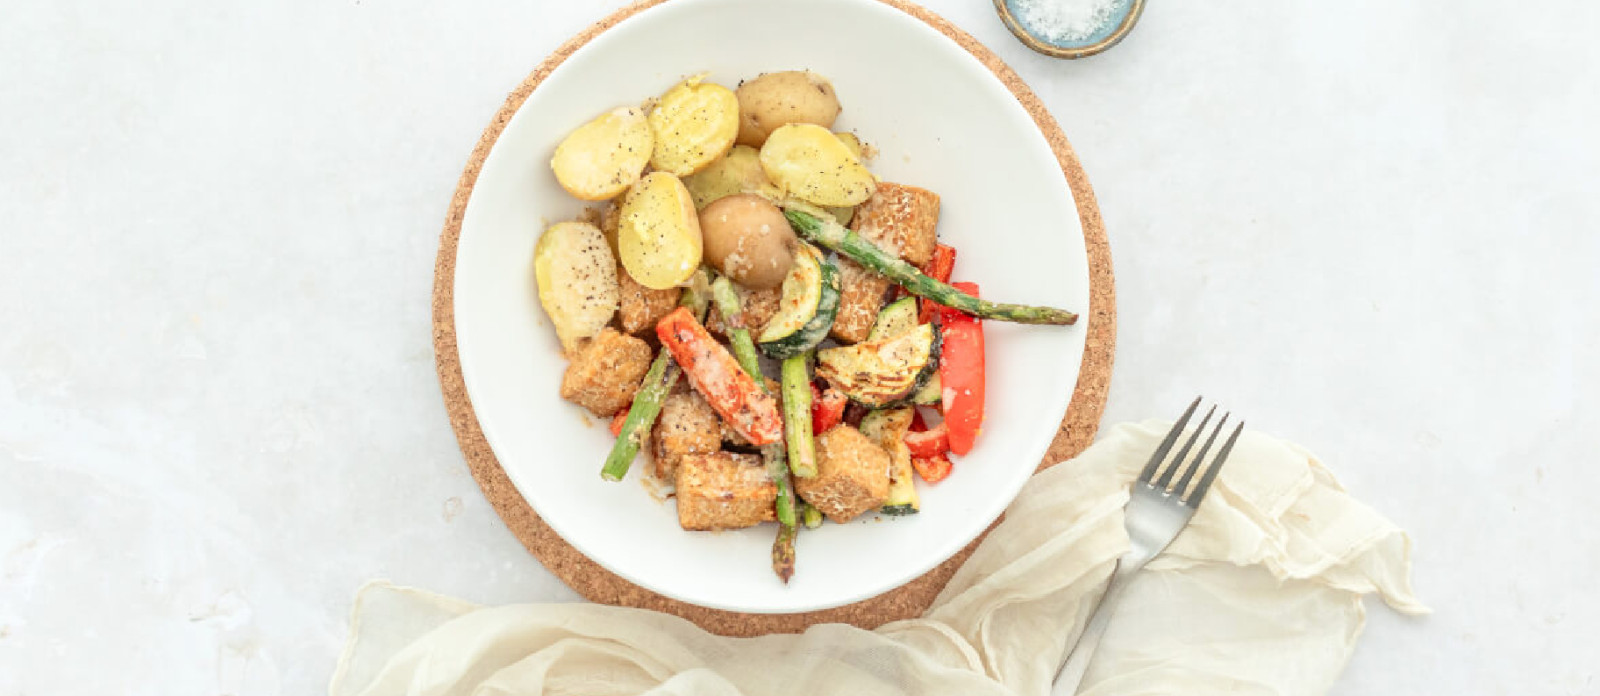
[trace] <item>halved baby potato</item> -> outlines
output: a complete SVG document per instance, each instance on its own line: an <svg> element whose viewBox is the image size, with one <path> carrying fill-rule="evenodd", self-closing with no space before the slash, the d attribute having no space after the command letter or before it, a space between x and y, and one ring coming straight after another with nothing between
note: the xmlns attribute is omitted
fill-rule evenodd
<svg viewBox="0 0 1600 696"><path fill-rule="evenodd" d="M701 81L698 76L677 84L661 97L649 114L648 120L654 136L654 148L649 160L654 169L682 177L701 170L723 155L733 146L739 127L739 102L733 91L720 85Z"/></svg>
<svg viewBox="0 0 1600 696"><path fill-rule="evenodd" d="M852 132L834 132L834 134L858 160L865 160L863 146L858 136Z"/></svg>
<svg viewBox="0 0 1600 696"><path fill-rule="evenodd" d="M674 287L689 279L701 262L702 238L697 212L689 191L677 177L664 171L653 171L642 178L623 200L618 221L617 240L621 263L632 278L645 287L659 290Z"/></svg>
<svg viewBox="0 0 1600 696"><path fill-rule="evenodd" d="M736 145L724 156L716 160L704 169L683 179L698 209L702 209L718 199L743 193L752 193L769 199L776 198L779 194L777 187L768 178L759 161L759 152L754 148L743 145Z"/></svg>
<svg viewBox="0 0 1600 696"><path fill-rule="evenodd" d="M636 107L622 107L606 113L574 130L557 147L550 164L559 183L571 195L583 200L605 200L624 192L639 179L653 152L654 138L650 124L643 110Z"/></svg>
<svg viewBox="0 0 1600 696"><path fill-rule="evenodd" d="M763 169L771 180L788 195L825 207L845 207L858 205L871 197L876 185L875 178L843 142L828 129L812 124L788 124L773 131L760 150L759 158Z"/></svg>
<svg viewBox="0 0 1600 696"><path fill-rule="evenodd" d="M864 161L863 147L859 138L851 132L835 132L835 135L859 161ZM853 218L855 210L854 206L828 207L827 212L833 216L840 224L848 226Z"/></svg>
<svg viewBox="0 0 1600 696"><path fill-rule="evenodd" d="M551 319L564 350L570 353L577 348L580 341L595 336L608 325L618 306L619 296L616 263L600 229L586 222L563 222L550 226L539 238L534 251L534 269L540 303Z"/></svg>

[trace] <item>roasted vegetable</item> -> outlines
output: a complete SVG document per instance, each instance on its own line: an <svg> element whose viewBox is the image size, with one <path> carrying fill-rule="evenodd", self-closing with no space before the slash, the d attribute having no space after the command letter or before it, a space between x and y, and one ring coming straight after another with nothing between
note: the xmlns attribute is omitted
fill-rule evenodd
<svg viewBox="0 0 1600 696"><path fill-rule="evenodd" d="M662 345L670 351L691 382L734 430L751 443L758 446L777 442L783 436L783 424L776 401L742 368L732 354L712 337L695 317L681 307L662 320L656 329Z"/></svg>
<svg viewBox="0 0 1600 696"><path fill-rule="evenodd" d="M866 159L864 149L859 137L852 133L848 132L836 132L835 135L858 160L865 161Z"/></svg>
<svg viewBox="0 0 1600 696"><path fill-rule="evenodd" d="M772 568L781 581L787 584L794 574L796 562L795 545L795 538L797 534L797 527L794 523L780 526L772 548Z"/></svg>
<svg viewBox="0 0 1600 696"><path fill-rule="evenodd" d="M843 132L836 132L835 135L858 160L864 163L866 159L861 142L853 133ZM841 206L824 208L831 215L842 225L850 225L858 208L854 206Z"/></svg>
<svg viewBox="0 0 1600 696"><path fill-rule="evenodd" d="M982 321L978 318L946 310L941 327L941 333L944 346L940 368L942 409L949 434L950 451L961 456L969 452L981 430L984 414L985 386L985 351ZM976 297L979 290L975 283L957 283L955 287Z"/></svg>
<svg viewBox="0 0 1600 696"><path fill-rule="evenodd" d="M853 401L872 408L887 408L908 403L938 369L940 349L938 332L933 324L922 324L898 336L819 351L817 373Z"/></svg>
<svg viewBox="0 0 1600 696"><path fill-rule="evenodd" d="M819 390L813 384L812 389L813 400L812 417L813 435L820 435L843 421L845 410L849 399L836 389L830 387L825 390Z"/></svg>
<svg viewBox="0 0 1600 696"><path fill-rule="evenodd" d="M930 261L919 268L925 275L940 282L947 283L951 281L957 251L952 247L941 244L937 244ZM929 322L934 315L934 308L938 304L930 300L922 299L919 303L919 310L918 321L924 323ZM901 292L905 292L904 288L900 288Z"/></svg>
<svg viewBox="0 0 1600 696"><path fill-rule="evenodd" d="M912 330L919 324L918 316L917 299L910 297L899 299L885 307L878 315L866 339L870 341L894 337Z"/></svg>
<svg viewBox="0 0 1600 696"><path fill-rule="evenodd" d="M952 470L953 465L947 454L941 453L931 457L913 457L911 461L912 467L920 477L930 484L939 482L948 477Z"/></svg>
<svg viewBox="0 0 1600 696"><path fill-rule="evenodd" d="M861 432L890 455L890 486L888 495L879 511L889 515L905 515L917 513L920 509L920 500L914 485L910 450L904 440L912 423L914 410L911 406L892 409L873 411L864 418L860 427Z"/></svg>
<svg viewBox="0 0 1600 696"><path fill-rule="evenodd" d="M638 180L650 158L654 143L652 130L644 112L638 107L615 109L576 129L558 145L551 161L551 166L559 184L572 195L582 200L605 200L620 194Z"/></svg>
<svg viewBox="0 0 1600 696"><path fill-rule="evenodd" d="M821 126L806 124L793 124L780 127L767 139L760 152L760 162L769 179L784 193L820 206L855 206L867 200L875 189L876 179L834 134Z"/></svg>
<svg viewBox="0 0 1600 696"><path fill-rule="evenodd" d="M731 282L727 277L719 277L710 285L714 305L726 322L730 348L741 367L754 379L759 383L764 380L759 363L759 358L749 332L743 321L743 313L739 297Z"/></svg>
<svg viewBox="0 0 1600 696"><path fill-rule="evenodd" d="M784 446L775 443L763 446L761 451L766 471L775 491L775 516L780 525L772 550L772 567L781 580L787 584L794 572L795 558L794 540L796 533L798 499L795 494ZM769 388L760 368L759 360L748 330L743 327L742 311L738 297L727 277L717 278L711 287L712 295L729 326L730 343L739 363L748 375L765 389ZM786 432L786 441L793 442L792 435ZM792 429L786 418L785 431Z"/></svg>
<svg viewBox="0 0 1600 696"><path fill-rule="evenodd" d="M576 350L582 340L595 336L610 322L618 306L619 294L616 263L600 230L593 225L579 222L562 222L549 227L541 236L534 249L534 269L540 303L551 320L564 351L570 353Z"/></svg>
<svg viewBox="0 0 1600 696"><path fill-rule="evenodd" d="M815 476L817 472L815 445L811 419L811 381L808 364L811 358L807 353L786 358L782 363L781 377L784 417L789 467L796 477L806 478Z"/></svg>
<svg viewBox="0 0 1600 696"><path fill-rule="evenodd" d="M822 514L820 510L808 503L804 503L802 516L804 526L808 529L815 529L820 527L822 523Z"/></svg>
<svg viewBox="0 0 1600 696"><path fill-rule="evenodd" d="M662 351L656 358L647 372L627 414L601 472L602 478L612 481L620 481L626 474L658 415L665 397L679 376L676 366L672 365L668 352Z"/></svg>
<svg viewBox="0 0 1600 696"><path fill-rule="evenodd" d="M918 299L913 297L904 297L885 307L880 313L868 335L869 341L892 337L906 332L927 321L919 319ZM922 405L937 405L942 399L939 375L936 371L911 398L911 403Z"/></svg>
<svg viewBox="0 0 1600 696"><path fill-rule="evenodd" d="M840 111L840 105L831 83L820 75L806 71L784 71L764 74L740 84L736 92L739 105L740 119L738 143L760 147L774 130L784 125L794 123L807 123L826 128L832 126Z"/></svg>
<svg viewBox="0 0 1600 696"><path fill-rule="evenodd" d="M906 434L903 439L911 455L919 457L932 457L949 451L949 442L947 425L943 422L932 428L920 430L914 429Z"/></svg>
<svg viewBox="0 0 1600 696"><path fill-rule="evenodd" d="M690 192L697 208L702 209L718 199L747 192L773 201L781 195L777 188L769 179L760 164L758 151L750 146L736 145L725 155L696 173L684 178L683 182Z"/></svg>
<svg viewBox="0 0 1600 696"><path fill-rule="evenodd" d="M681 374L680 368L673 362L669 350L662 348L647 371L633 400L622 425L617 432L617 438L602 468L602 478L612 481L619 481L625 476L656 420L666 397L672 390ZM680 310L688 313L690 318L703 317L707 311L709 290L704 271L694 275L693 280L680 297Z"/></svg>
<svg viewBox="0 0 1600 696"><path fill-rule="evenodd" d="M673 287L687 280L701 264L702 240L698 217L691 198L681 182L672 174L657 171L646 175L628 193L621 207L618 231L619 254L626 271L640 284L648 288L661 290Z"/></svg>
<svg viewBox="0 0 1600 696"><path fill-rule="evenodd" d="M784 282L778 313L769 320L759 339L762 350L774 359L783 359L808 352L826 337L836 314L840 295L838 276L835 266L811 245L799 244L796 248L795 259Z"/></svg>
<svg viewBox="0 0 1600 696"><path fill-rule="evenodd" d="M654 136L654 147L649 162L655 169L679 176L686 176L703 169L722 156L733 146L739 127L739 103L733 91L714 83L704 82L697 76L678 84L663 95L647 117Z"/></svg>
<svg viewBox="0 0 1600 696"><path fill-rule="evenodd" d="M1078 315L1063 309L992 302L974 297L924 275L912 265L881 250L831 219L790 207L784 213L801 237L844 255L900 284L913 294L924 297L974 316L1018 323L1068 325L1076 323Z"/></svg>
<svg viewBox="0 0 1600 696"><path fill-rule="evenodd" d="M741 285L754 289L766 289L780 286L791 269L797 239L786 219L778 208L766 199L753 194L737 194L721 198L705 207L699 216L705 262Z"/></svg>

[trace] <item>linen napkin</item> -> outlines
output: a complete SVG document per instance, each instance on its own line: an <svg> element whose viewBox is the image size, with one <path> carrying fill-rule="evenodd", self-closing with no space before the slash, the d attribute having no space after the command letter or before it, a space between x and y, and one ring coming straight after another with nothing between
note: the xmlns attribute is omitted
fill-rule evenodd
<svg viewBox="0 0 1600 696"><path fill-rule="evenodd" d="M1121 517L1129 486L1171 424L1154 421L1113 427L1085 453L1034 476L994 530L920 618L892 623L870 631L846 625L816 625L802 634L733 639L708 634L684 619L643 610L588 604L534 604L488 607L380 582L361 589L353 610L351 636L329 687L333 696L407 694L415 696L617 694L745 696L1045 694L1128 544ZM1348 660L1364 624L1363 594L1376 593L1392 608L1406 614L1426 613L1410 588L1410 539L1385 518L1352 498L1311 454L1291 444L1247 430L1189 528L1129 585L1079 692L1096 696L1152 694L1324 694Z"/></svg>

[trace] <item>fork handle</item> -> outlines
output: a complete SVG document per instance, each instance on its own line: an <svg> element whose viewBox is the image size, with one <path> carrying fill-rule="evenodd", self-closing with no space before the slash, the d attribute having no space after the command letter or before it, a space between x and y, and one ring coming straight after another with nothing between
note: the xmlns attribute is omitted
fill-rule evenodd
<svg viewBox="0 0 1600 696"><path fill-rule="evenodd" d="M1115 605L1121 597L1124 589L1138 569L1125 558L1119 560L1106 591L1066 662L1058 673L1051 692L1052 696L1072 696L1077 693L1097 646L1107 627Z"/></svg>

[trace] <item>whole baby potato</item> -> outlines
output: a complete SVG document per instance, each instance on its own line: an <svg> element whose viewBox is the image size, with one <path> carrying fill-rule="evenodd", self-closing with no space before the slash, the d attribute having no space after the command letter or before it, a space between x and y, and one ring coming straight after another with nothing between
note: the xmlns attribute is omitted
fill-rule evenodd
<svg viewBox="0 0 1600 696"><path fill-rule="evenodd" d="M750 289L769 289L781 285L792 264L796 237L783 214L776 206L760 196L752 194L738 194L719 198L700 212L700 224L703 240L703 254L706 262L736 282Z"/></svg>
<svg viewBox="0 0 1600 696"><path fill-rule="evenodd" d="M735 91L739 106L739 128L737 143L760 148L771 132L784 125L795 123L810 123L830 129L842 109L831 82L820 75L807 71L785 71L764 74L744 83Z"/></svg>

